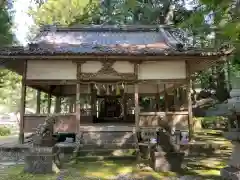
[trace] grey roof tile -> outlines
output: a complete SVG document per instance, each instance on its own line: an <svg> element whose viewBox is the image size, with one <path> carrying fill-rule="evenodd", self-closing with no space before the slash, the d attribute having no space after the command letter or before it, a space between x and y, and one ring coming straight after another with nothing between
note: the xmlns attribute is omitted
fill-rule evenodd
<svg viewBox="0 0 240 180"><path fill-rule="evenodd" d="M115 55L166 55L178 55L187 53L200 55L202 51L192 51L194 50L189 43L189 38L187 37L185 32L179 29L171 27L147 26L125 26L121 27L113 26L84 26L68 28L64 27L57 27L45 26L40 33L28 47L28 49L22 49L18 50L10 48L11 49L0 50L0 55L71 55L104 54Z"/></svg>

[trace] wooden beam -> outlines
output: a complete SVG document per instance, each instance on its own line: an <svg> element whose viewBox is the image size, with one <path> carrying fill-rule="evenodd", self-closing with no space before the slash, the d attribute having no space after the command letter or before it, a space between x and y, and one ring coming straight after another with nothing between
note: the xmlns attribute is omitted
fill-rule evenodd
<svg viewBox="0 0 240 180"><path fill-rule="evenodd" d="M27 60L26 60L23 62L24 66L22 80L21 94L20 111L20 124L19 139L19 143L22 144L24 143L24 117L25 113L26 97L26 80L27 64Z"/></svg>
<svg viewBox="0 0 240 180"><path fill-rule="evenodd" d="M26 80L26 84L27 86L36 85L49 85L47 86L52 85L75 85L77 81L77 79L75 80L69 80L65 79L67 80L62 79L64 80L60 79L62 80L58 79L60 80L56 79L28 79Z"/></svg>
<svg viewBox="0 0 240 180"><path fill-rule="evenodd" d="M120 82L130 84L134 84L135 82L142 83L160 83L158 84L165 83L181 83L186 83L186 79L161 79L155 80L157 79L139 80L130 80L112 79L107 79L109 80L103 79L93 79L87 80L79 79L81 80L81 84L89 84L93 83L93 82L106 84ZM33 80L26 80L26 85L29 86L34 86L34 88L38 88L37 86L38 85L47 85L45 86L54 85L62 85L60 86L69 85L74 85L76 84L78 80L61 80L51 79L47 80L41 79L37 79ZM39 90L43 90L39 87ZM46 93L47 90L48 89L44 90Z"/></svg>
<svg viewBox="0 0 240 180"><path fill-rule="evenodd" d="M137 54L130 55L118 54L120 55L108 54L94 54L92 53L88 55L53 55L45 55L41 54L37 55L0 55L0 58L4 60L15 59L19 59L38 60L71 60L76 62L89 60L87 61L95 61L109 59L121 61L135 61L133 62L140 61L166 61L164 60L171 61L179 61L188 60L195 61L196 59L201 60L205 59L211 61L220 61L221 54L204 55L200 53L199 54L193 53L186 54L185 52L177 52L173 54L175 55L169 55L161 54L157 55L155 52L154 55L145 55L141 54L135 55Z"/></svg>
<svg viewBox="0 0 240 180"><path fill-rule="evenodd" d="M191 94L192 82L191 75L189 71L190 70L190 66L188 61L186 61L186 71L188 83L187 84L187 92L188 108L188 120L189 136L189 140L192 140L193 136L193 120L192 105L192 99Z"/></svg>

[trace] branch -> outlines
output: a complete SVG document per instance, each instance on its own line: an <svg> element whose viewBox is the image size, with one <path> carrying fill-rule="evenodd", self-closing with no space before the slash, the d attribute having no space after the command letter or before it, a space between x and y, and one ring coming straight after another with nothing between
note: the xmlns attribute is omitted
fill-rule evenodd
<svg viewBox="0 0 240 180"><path fill-rule="evenodd" d="M5 6L6 1L7 0L0 0L0 8L3 8L4 4Z"/></svg>

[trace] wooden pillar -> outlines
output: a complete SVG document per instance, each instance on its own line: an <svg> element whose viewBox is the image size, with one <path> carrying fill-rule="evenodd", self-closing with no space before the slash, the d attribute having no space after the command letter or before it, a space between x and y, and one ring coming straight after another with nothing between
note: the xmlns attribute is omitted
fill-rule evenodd
<svg viewBox="0 0 240 180"><path fill-rule="evenodd" d="M76 86L76 133L77 133L79 132L80 124L81 111L80 100L80 82L78 82Z"/></svg>
<svg viewBox="0 0 240 180"><path fill-rule="evenodd" d="M126 93L127 89L127 86L126 88L127 85L124 85L123 96L123 114L124 118L123 116L125 122L126 120L127 122L127 116L128 112L127 105L127 100L128 98Z"/></svg>
<svg viewBox="0 0 240 180"><path fill-rule="evenodd" d="M52 113L51 112L51 109L52 97L51 93L48 93L48 114Z"/></svg>
<svg viewBox="0 0 240 180"><path fill-rule="evenodd" d="M76 92L76 113L75 111L76 115L76 134L80 133L79 132L80 126L81 113L80 98L80 78L79 76L81 72L81 64L77 64L77 77Z"/></svg>
<svg viewBox="0 0 240 180"><path fill-rule="evenodd" d="M178 93L178 88L176 88L175 84L174 87L174 110L177 111L181 108L179 108Z"/></svg>
<svg viewBox="0 0 240 180"><path fill-rule="evenodd" d="M140 110L139 107L139 87L138 82L135 82L134 87L134 98L135 110L134 115L135 113L135 120L136 132L139 132L139 114ZM135 64L134 71L134 72L137 78L138 76L139 64Z"/></svg>
<svg viewBox="0 0 240 180"><path fill-rule="evenodd" d="M159 89L159 85L157 82L157 91L155 96L156 102L155 101L156 105L156 111L159 112L160 110L160 98Z"/></svg>
<svg viewBox="0 0 240 180"><path fill-rule="evenodd" d="M26 60L22 63L24 63L22 79L21 97L20 108L20 124L19 139L19 143L22 144L24 143L24 117L25 113L26 97L26 78L27 64L27 60Z"/></svg>
<svg viewBox="0 0 240 180"><path fill-rule="evenodd" d="M193 136L193 119L192 106L192 102L191 93L192 83L191 74L189 73L190 71L190 67L188 62L186 60L186 67L187 83L187 92L188 108L188 120L189 136L189 140L191 140Z"/></svg>
<svg viewBox="0 0 240 180"><path fill-rule="evenodd" d="M134 93L135 99L134 97L135 101L135 113L134 111L135 115L135 122L136 130L138 133L139 127L139 90L138 83L135 83L135 89L134 87L135 91Z"/></svg>
<svg viewBox="0 0 240 180"><path fill-rule="evenodd" d="M164 102L165 112L168 112L168 96L166 88L166 84L164 84Z"/></svg>
<svg viewBox="0 0 240 180"><path fill-rule="evenodd" d="M61 111L61 98L58 96L56 96L56 100L55 109L55 113L60 113Z"/></svg>
<svg viewBox="0 0 240 180"><path fill-rule="evenodd" d="M94 84L92 84L90 85L91 93L91 113L94 123L96 119L95 119L97 116L96 101L96 90L94 88Z"/></svg>
<svg viewBox="0 0 240 180"><path fill-rule="evenodd" d="M75 99L74 97L69 97L69 104L70 102L69 109L69 113L73 113L74 111L74 107L75 101L74 103Z"/></svg>
<svg viewBox="0 0 240 180"><path fill-rule="evenodd" d="M36 114L40 114L41 102L41 91L37 90L37 100L36 104L37 102L36 106L37 104L36 109Z"/></svg>

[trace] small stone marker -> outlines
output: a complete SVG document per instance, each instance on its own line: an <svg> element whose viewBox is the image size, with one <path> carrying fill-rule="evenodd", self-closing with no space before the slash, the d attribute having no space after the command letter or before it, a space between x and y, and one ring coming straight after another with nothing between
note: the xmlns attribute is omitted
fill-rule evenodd
<svg viewBox="0 0 240 180"><path fill-rule="evenodd" d="M30 173L40 174L53 173L58 173L59 171L59 170L56 165L55 166L54 159L53 148L49 147L32 147L30 150L29 155L28 153L25 157L25 166L24 171Z"/></svg>

